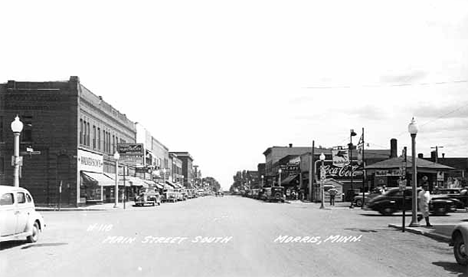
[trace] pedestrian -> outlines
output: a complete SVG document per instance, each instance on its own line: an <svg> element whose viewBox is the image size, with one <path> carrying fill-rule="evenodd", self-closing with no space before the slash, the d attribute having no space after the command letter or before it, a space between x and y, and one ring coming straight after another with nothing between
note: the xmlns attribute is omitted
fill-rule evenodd
<svg viewBox="0 0 468 277"><path fill-rule="evenodd" d="M332 187L332 188L328 190L328 192L330 196L330 205L333 206L335 205L335 197L338 192L335 188L336 187Z"/></svg>
<svg viewBox="0 0 468 277"><path fill-rule="evenodd" d="M422 185L422 190L419 192L418 197L419 211L420 209L421 214L418 214L418 222L422 220L422 218L424 218L426 222L426 227L432 227L429 220L429 204L431 200L431 195L428 188L428 184L429 183L425 182Z"/></svg>

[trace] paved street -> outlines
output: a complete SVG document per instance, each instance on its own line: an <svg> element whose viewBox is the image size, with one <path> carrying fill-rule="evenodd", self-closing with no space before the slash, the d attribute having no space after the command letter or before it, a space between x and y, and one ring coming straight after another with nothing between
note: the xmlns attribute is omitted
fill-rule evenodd
<svg viewBox="0 0 468 277"><path fill-rule="evenodd" d="M465 268L457 265L452 254L452 249L445 243L423 236L390 228L389 224L401 224L401 216L380 216L376 212L347 208L344 204L321 210L319 204L296 202L289 204L269 203L235 196L217 197L210 196L176 203L168 203L158 207L131 208L102 211L42 211L48 225L37 244L11 243L2 243L0 253L0 276L467 276ZM468 214L459 213L431 219L435 225L468 218Z"/></svg>

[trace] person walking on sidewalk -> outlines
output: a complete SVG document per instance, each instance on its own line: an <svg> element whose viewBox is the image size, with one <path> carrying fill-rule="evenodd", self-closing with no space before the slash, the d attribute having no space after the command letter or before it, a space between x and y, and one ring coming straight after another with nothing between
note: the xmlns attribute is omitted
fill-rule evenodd
<svg viewBox="0 0 468 277"><path fill-rule="evenodd" d="M335 187L332 187L332 188L328 190L330 197L330 205L333 206L335 205L335 197L338 192L336 188L335 190Z"/></svg>
<svg viewBox="0 0 468 277"><path fill-rule="evenodd" d="M428 184L426 180L425 179L422 185L422 189L418 196L418 199L419 209L421 213L422 214L418 214L418 222L422 220L422 218L424 218L426 222L426 227L432 227L429 220L429 204L431 200L431 195L428 189Z"/></svg>

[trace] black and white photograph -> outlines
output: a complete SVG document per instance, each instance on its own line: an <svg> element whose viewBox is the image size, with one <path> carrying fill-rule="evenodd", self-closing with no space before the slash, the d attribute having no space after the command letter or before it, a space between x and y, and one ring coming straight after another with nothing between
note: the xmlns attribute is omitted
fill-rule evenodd
<svg viewBox="0 0 468 277"><path fill-rule="evenodd" d="M278 1L150 0L41 1L26 0L0 2L0 189L0 277L59 276L283 277L468 276L468 0L323 1L311 0Z"/></svg>

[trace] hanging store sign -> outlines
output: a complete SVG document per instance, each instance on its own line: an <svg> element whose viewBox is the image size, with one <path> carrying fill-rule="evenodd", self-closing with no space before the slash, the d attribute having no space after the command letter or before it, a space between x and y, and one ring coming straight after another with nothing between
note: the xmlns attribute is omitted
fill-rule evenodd
<svg viewBox="0 0 468 277"><path fill-rule="evenodd" d="M349 156L347 151L342 149L335 149L337 150L332 150L332 155L333 165L336 167L343 167L349 164Z"/></svg>
<svg viewBox="0 0 468 277"><path fill-rule="evenodd" d="M118 146L118 151L120 155L127 155L140 156L144 156L144 145L141 143L119 143Z"/></svg>

